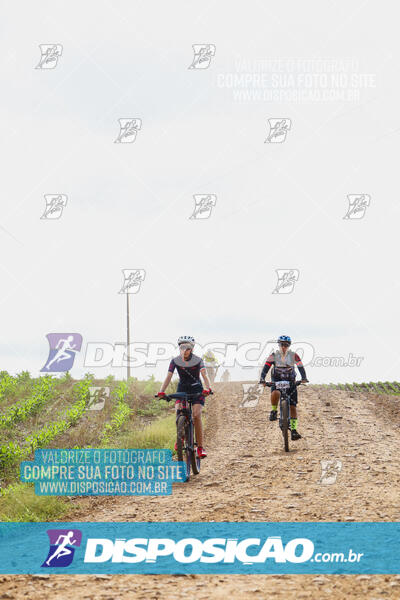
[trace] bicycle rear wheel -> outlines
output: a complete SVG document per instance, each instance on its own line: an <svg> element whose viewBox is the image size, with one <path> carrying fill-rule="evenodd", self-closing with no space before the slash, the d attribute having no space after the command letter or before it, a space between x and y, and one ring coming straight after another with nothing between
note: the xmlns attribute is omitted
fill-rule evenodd
<svg viewBox="0 0 400 600"><path fill-rule="evenodd" d="M288 397L281 398L281 404L280 402L281 410L281 424L282 432L284 440L284 444L285 452L289 452L289 408Z"/></svg>
<svg viewBox="0 0 400 600"><path fill-rule="evenodd" d="M190 477L191 462L190 451L188 450L189 444L187 437L189 426L188 426L186 417L183 415L179 415L177 423L177 453L178 461L184 462L186 466L186 481L188 481Z"/></svg>

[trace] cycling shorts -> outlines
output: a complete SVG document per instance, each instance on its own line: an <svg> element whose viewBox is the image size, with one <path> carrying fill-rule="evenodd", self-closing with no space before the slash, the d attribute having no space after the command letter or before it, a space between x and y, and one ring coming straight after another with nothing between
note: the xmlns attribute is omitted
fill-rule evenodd
<svg viewBox="0 0 400 600"><path fill-rule="evenodd" d="M203 391L203 387L201 382L195 383L193 385L189 384L189 385L179 382L177 388L177 392L184 392L190 394L197 394ZM194 404L200 404L204 407L205 401L205 396L201 395L191 403ZM176 399L175 404L180 404L183 400Z"/></svg>
<svg viewBox="0 0 400 600"><path fill-rule="evenodd" d="M290 391L289 404L292 406L297 406L298 399L297 392L297 386L293 386ZM276 387L274 383L273 382L271 388L271 393L276 390Z"/></svg>

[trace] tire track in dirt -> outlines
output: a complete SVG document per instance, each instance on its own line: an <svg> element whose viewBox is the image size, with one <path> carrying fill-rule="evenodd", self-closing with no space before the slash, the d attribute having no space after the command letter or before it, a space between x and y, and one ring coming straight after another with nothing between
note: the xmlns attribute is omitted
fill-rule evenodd
<svg viewBox="0 0 400 600"><path fill-rule="evenodd" d="M393 457L397 457L400 447L398 398L367 393L330 390L317 386L300 386L299 391L299 430L303 436L301 440L291 443L291 452L284 453L281 433L276 422L269 423L269 392L264 392L256 407L240 408L243 397L242 383L215 384L216 393L207 402L206 446L209 457L203 461L200 475L183 484L174 484L173 496L164 497L92 498L72 500L70 521L384 521L400 521L399 491L400 475ZM123 575L119 576L74 576L74 598L122 598L128 596L134 598L181 598L193 593L199 598L269 598L360 598L400 598L400 576L269 576L265 575L243 576L154 576ZM70 598L71 578L58 575L45 579L35 579L29 576L19 576L4 580L1 586L14 598L26 598L25 592L34 586L35 594L27 597L43 598L53 591L61 598ZM321 485L321 459L342 460L342 469L334 485Z"/></svg>

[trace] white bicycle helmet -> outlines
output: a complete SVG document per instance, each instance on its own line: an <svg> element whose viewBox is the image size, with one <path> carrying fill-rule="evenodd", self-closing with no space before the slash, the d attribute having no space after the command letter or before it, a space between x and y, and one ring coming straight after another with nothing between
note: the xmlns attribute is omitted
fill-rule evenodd
<svg viewBox="0 0 400 600"><path fill-rule="evenodd" d="M188 343L193 345L193 346L195 345L195 341L194 337L190 336L180 336L178 339L178 345L185 343Z"/></svg>

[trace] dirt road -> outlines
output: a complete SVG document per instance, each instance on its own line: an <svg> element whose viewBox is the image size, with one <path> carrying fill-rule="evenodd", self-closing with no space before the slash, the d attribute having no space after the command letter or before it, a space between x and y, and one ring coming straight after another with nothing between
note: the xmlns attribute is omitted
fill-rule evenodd
<svg viewBox="0 0 400 600"><path fill-rule="evenodd" d="M70 521L381 521L400 521L400 475L396 461L400 448L400 401L392 396L325 390L317 386L299 387L299 430L304 437L293 445L290 454L283 453L282 437L277 424L269 422L269 393L265 391L257 405L250 408L241 407L243 399L242 383L215 384L216 393L208 402L207 414L206 445L209 456L203 462L201 474L187 484L175 484L173 496L164 497L110 498L79 499L71 502ZM69 577L58 575L40 579L34 576L2 577L0 598L44 598L55 592L59 598L99 599L132 598L184 598L193 595L197 598L326 598L400 598L400 576L262 576L79 576ZM342 468L334 485L321 485L321 460L341 460ZM181 506L191 507L191 512L184 513L177 509L178 499Z"/></svg>

